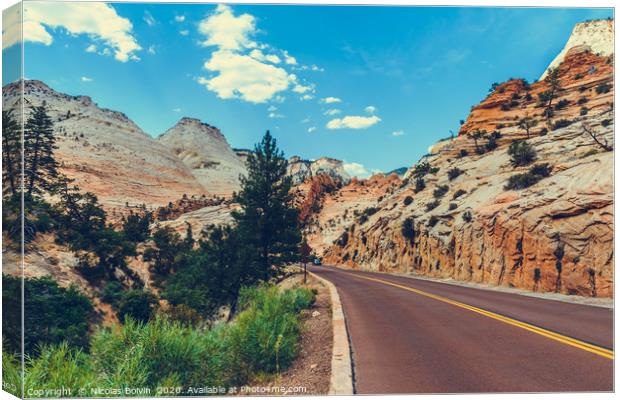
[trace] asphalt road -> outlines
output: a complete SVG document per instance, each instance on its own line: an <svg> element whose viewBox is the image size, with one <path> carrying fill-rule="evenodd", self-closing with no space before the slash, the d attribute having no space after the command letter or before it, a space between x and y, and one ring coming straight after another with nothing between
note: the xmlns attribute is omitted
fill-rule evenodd
<svg viewBox="0 0 620 400"><path fill-rule="evenodd" d="M446 284L385 274L343 270L324 266L310 268L310 270L335 284L342 301L351 343L354 368L355 392L361 394L404 393L552 392L575 391L613 391L613 311L608 309Z"/></svg>

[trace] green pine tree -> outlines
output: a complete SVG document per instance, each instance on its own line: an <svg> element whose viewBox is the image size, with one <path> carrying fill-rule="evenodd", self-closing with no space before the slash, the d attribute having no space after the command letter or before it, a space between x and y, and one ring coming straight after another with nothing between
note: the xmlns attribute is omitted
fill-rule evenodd
<svg viewBox="0 0 620 400"><path fill-rule="evenodd" d="M53 154L56 147L52 120L47 113L45 104L34 107L33 111L26 123L24 131L24 163L25 195L29 198L35 195L53 191L58 177L57 164Z"/></svg>
<svg viewBox="0 0 620 400"><path fill-rule="evenodd" d="M2 160L3 164L2 177L3 187L4 194L8 194L15 196L19 193L21 182L20 178L21 174L21 142L20 127L17 120L13 114L13 109L6 111L2 111Z"/></svg>
<svg viewBox="0 0 620 400"><path fill-rule="evenodd" d="M247 176L241 177L242 188L236 199L242 210L232 213L243 245L253 253L248 265L256 280L267 280L279 274L283 266L298 259L298 252L301 234L298 222L298 211L293 205L293 198L291 193L292 179L287 173L287 162L274 139L268 130L260 143L255 146L255 151L247 160Z"/></svg>

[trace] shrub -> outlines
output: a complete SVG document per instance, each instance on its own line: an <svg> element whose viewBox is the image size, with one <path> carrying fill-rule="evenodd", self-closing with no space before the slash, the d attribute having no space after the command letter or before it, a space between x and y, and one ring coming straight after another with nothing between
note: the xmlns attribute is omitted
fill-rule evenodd
<svg viewBox="0 0 620 400"><path fill-rule="evenodd" d="M440 201L439 200L435 200L426 204L426 211L428 212L434 209L440 205Z"/></svg>
<svg viewBox="0 0 620 400"><path fill-rule="evenodd" d="M437 199L441 198L442 197L449 191L449 187L446 185L439 185L433 192L433 196Z"/></svg>
<svg viewBox="0 0 620 400"><path fill-rule="evenodd" d="M146 322L150 320L153 315L154 308L157 303L157 301L153 294L143 290L133 289L135 290L130 290L123 293L118 303L118 316L121 321L125 321L128 316L139 322Z"/></svg>
<svg viewBox="0 0 620 400"><path fill-rule="evenodd" d="M532 167L528 172L514 175L510 177L507 183L504 188L507 190L519 190L524 189L533 185L540 181L542 179L550 175L550 169L547 163L546 164L538 165Z"/></svg>
<svg viewBox="0 0 620 400"><path fill-rule="evenodd" d="M117 281L113 281L106 283L103 289L101 295L102 300L116 308L118 305L123 295L125 289L121 283Z"/></svg>
<svg viewBox="0 0 620 400"><path fill-rule="evenodd" d="M431 165L427 162L423 162L418 164L414 167L413 175L417 178L419 178L423 177L428 174L433 174L438 172L439 168L435 167L431 167Z"/></svg>
<svg viewBox="0 0 620 400"><path fill-rule="evenodd" d="M24 301L24 351L26 355L36 354L38 346L49 344L58 344L65 340L71 347L88 348L88 321L93 309L91 302L74 285L64 289L49 277L41 278L27 278L23 279ZM2 274L3 318L3 345L7 345L7 350L13 353L21 353L22 328L21 323L21 300L22 282L21 278Z"/></svg>
<svg viewBox="0 0 620 400"><path fill-rule="evenodd" d="M456 167L453 168L449 170L448 171L448 177L450 181L451 181L455 179L463 173L464 172L460 169Z"/></svg>
<svg viewBox="0 0 620 400"><path fill-rule="evenodd" d="M583 78L585 76L581 73L579 73L574 76L574 80L579 80Z"/></svg>
<svg viewBox="0 0 620 400"><path fill-rule="evenodd" d="M401 231L402 235L406 238L411 242L415 239L415 234L414 219L411 217L409 217L404 220L402 224Z"/></svg>
<svg viewBox="0 0 620 400"><path fill-rule="evenodd" d="M572 120L562 119L558 119L553 125L553 130L555 130L566 127L572 124L573 122Z"/></svg>
<svg viewBox="0 0 620 400"><path fill-rule="evenodd" d="M602 94L607 93L610 91L611 87L612 86L606 83L605 83L598 85L596 88L596 93L598 94Z"/></svg>
<svg viewBox="0 0 620 400"><path fill-rule="evenodd" d="M347 245L348 241L348 232L345 231L339 238L337 241L338 246L343 247L344 247Z"/></svg>
<svg viewBox="0 0 620 400"><path fill-rule="evenodd" d="M532 101L533 99L532 95L530 93L526 93L525 98L526 101Z"/></svg>
<svg viewBox="0 0 620 400"><path fill-rule="evenodd" d="M580 92L582 93L586 91L587 89L588 88L584 86L580 86L579 91Z"/></svg>
<svg viewBox="0 0 620 400"><path fill-rule="evenodd" d="M487 137L487 141L485 144L485 148L487 151L491 151L497 148L498 146L496 137L493 135L491 135Z"/></svg>
<svg viewBox="0 0 620 400"><path fill-rule="evenodd" d="M606 127L610 125L611 121L611 119L606 119L602 121L601 122L601 126Z"/></svg>
<svg viewBox="0 0 620 400"><path fill-rule="evenodd" d="M462 217L463 221L467 222L468 223L472 221L472 215L470 211L465 211L464 213L463 211Z"/></svg>
<svg viewBox="0 0 620 400"><path fill-rule="evenodd" d="M415 186L414 191L417 193L425 189L426 186L423 178L419 177L420 178L417 178L415 182Z"/></svg>
<svg viewBox="0 0 620 400"><path fill-rule="evenodd" d="M569 105L570 103L571 102L566 99L561 99L563 100L558 101L555 106L555 109L558 110L562 109Z"/></svg>
<svg viewBox="0 0 620 400"><path fill-rule="evenodd" d="M588 109L587 107L582 107L580 110L580 115L582 116L587 115L589 110Z"/></svg>
<svg viewBox="0 0 620 400"><path fill-rule="evenodd" d="M543 127L540 132L541 137L542 136L544 136L548 133L548 129L545 127Z"/></svg>
<svg viewBox="0 0 620 400"><path fill-rule="evenodd" d="M241 371L242 376L252 376L259 372L274 373L286 368L291 364L297 354L297 344L300 331L300 322L297 315L298 311L311 305L314 300L314 294L308 289L299 289L280 293L277 287L250 289L253 293L249 295L242 291L240 302L244 310L237 318L234 325L230 330L230 347L236 364L235 368Z"/></svg>
<svg viewBox="0 0 620 400"><path fill-rule="evenodd" d="M404 204L404 206L406 206L410 205L413 201L413 200L412 196L406 196L403 202Z"/></svg>
<svg viewBox="0 0 620 400"><path fill-rule="evenodd" d="M459 153L459 156L462 158L468 156L468 151L465 149L461 149Z"/></svg>
<svg viewBox="0 0 620 400"><path fill-rule="evenodd" d="M510 109L510 104L508 103L502 103L500 107L501 110L504 111L509 111Z"/></svg>
<svg viewBox="0 0 620 400"><path fill-rule="evenodd" d="M451 211L456 209L459 206L455 203L450 203L449 206L449 210L451 210Z"/></svg>
<svg viewBox="0 0 620 400"><path fill-rule="evenodd" d="M437 216L434 215L430 217L428 221L428 225L429 227L433 227L437 224L439 220Z"/></svg>
<svg viewBox="0 0 620 400"><path fill-rule="evenodd" d="M536 158L536 152L534 148L525 141L515 141L509 146L508 150L508 154L511 158L511 162L514 167L527 165L533 162Z"/></svg>
<svg viewBox="0 0 620 400"><path fill-rule="evenodd" d="M151 213L146 212L142 215L132 213L127 217L123 219L123 231L126 239L133 242L142 242L146 240L150 234L150 230L149 226L153 220Z"/></svg>
<svg viewBox="0 0 620 400"><path fill-rule="evenodd" d="M579 98L577 102L580 105L584 104L589 101L588 100L587 97L583 96Z"/></svg>
<svg viewBox="0 0 620 400"><path fill-rule="evenodd" d="M467 193L466 191L462 189L458 189L454 194L453 196L453 200L455 200L461 196Z"/></svg>

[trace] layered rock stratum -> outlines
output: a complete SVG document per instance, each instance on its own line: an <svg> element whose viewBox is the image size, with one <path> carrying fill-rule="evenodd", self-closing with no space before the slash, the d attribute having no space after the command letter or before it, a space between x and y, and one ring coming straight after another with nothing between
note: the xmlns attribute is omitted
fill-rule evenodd
<svg viewBox="0 0 620 400"><path fill-rule="evenodd" d="M539 104L539 94L550 89L550 83L543 80L530 84L522 80L512 80L498 85L491 94L472 110L456 138L442 141L431 148L431 152L405 173L401 184L386 184L385 178L353 182L325 196L308 230L311 245L324 259L324 263L368 270L406 273L528 289L534 291L606 297L613 297L613 150L614 135L613 96L613 57L602 50L612 39L613 21L598 21L578 25L567 45L578 44L562 51L559 63L554 61L550 67L558 67L560 88L552 103L553 117L547 118L544 105ZM528 188L508 191L505 186L512 175L528 172L532 165L548 164L551 174ZM513 167L507 151L510 143L525 139L537 152L537 159L531 166ZM416 166L428 163L424 189L416 186ZM527 117L536 122L528 134L518 121ZM485 146L492 131L496 140L496 148ZM447 172L454 169L462 172L456 177ZM478 146L484 150L484 155L476 152Z"/></svg>
<svg viewBox="0 0 620 400"><path fill-rule="evenodd" d="M89 96L71 96L55 91L41 81L25 80L24 85L24 105L27 116L32 107L45 103L54 124L58 148L55 154L61 166L61 171L73 179L82 190L95 193L103 204L110 208L142 203L155 206L162 205L185 194L201 195L206 192L188 167L165 146L150 137L123 113L98 107ZM10 109L20 99L21 81L3 87L3 109Z"/></svg>
<svg viewBox="0 0 620 400"><path fill-rule="evenodd" d="M225 197L229 197L240 188L239 178L246 172L244 163L233 150L220 130L195 118L183 118L174 126L158 137L157 141L165 146L185 164L203 188L209 193Z"/></svg>

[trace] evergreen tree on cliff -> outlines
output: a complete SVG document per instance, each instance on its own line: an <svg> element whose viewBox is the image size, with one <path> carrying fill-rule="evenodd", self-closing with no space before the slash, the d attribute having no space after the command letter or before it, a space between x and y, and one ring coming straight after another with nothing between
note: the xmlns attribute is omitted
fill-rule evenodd
<svg viewBox="0 0 620 400"><path fill-rule="evenodd" d="M233 213L241 243L245 246L251 255L247 267L256 280L266 280L278 274L284 265L297 260L301 234L298 222L298 211L293 206L293 198L290 192L293 180L287 173L287 161L268 130L260 143L255 146L255 151L247 160L247 176L241 178L242 189L236 198L242 209Z"/></svg>
<svg viewBox="0 0 620 400"><path fill-rule="evenodd" d="M2 177L4 194L8 194L15 196L19 193L21 183L20 179L21 173L21 148L20 127L17 120L13 114L13 109L6 111L2 111Z"/></svg>
<svg viewBox="0 0 620 400"><path fill-rule="evenodd" d="M37 195L46 191L48 192L53 191L56 185L58 176L57 166L58 166L53 153L56 148L52 121L47 112L45 104L34 108L32 113L26 123L24 131L24 186L25 194L29 199L33 195Z"/></svg>

